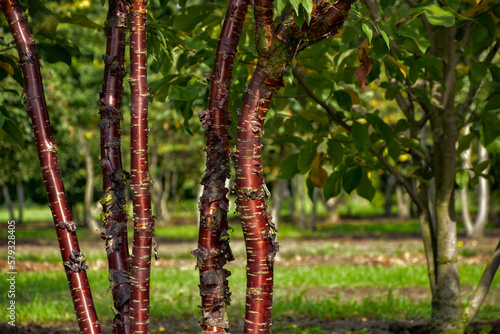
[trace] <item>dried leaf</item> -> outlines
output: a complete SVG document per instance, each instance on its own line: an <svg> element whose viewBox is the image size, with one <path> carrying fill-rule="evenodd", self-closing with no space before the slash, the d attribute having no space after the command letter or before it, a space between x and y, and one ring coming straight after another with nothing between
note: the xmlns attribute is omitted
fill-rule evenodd
<svg viewBox="0 0 500 334"><path fill-rule="evenodd" d="M358 58L361 64L357 69L355 73L356 78L361 88L365 88L368 84L367 78L373 67L372 63L368 56L369 46L368 39L365 39L358 47Z"/></svg>

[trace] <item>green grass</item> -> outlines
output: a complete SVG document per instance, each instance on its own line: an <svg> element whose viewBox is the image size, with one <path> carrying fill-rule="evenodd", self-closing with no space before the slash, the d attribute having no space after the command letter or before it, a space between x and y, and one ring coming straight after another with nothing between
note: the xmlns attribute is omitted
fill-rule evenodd
<svg viewBox="0 0 500 334"><path fill-rule="evenodd" d="M317 319L352 318L363 317L382 320L421 319L428 319L430 314L430 302L418 302L406 297L394 298L391 289L413 286L426 288L428 284L424 266L398 267L334 266L277 267L276 272L275 308L274 315L278 322L288 317L309 317ZM74 315L65 275L62 269L57 271L38 272L22 272L17 275L16 286L17 316L20 323L33 322L43 324L74 321ZM153 322L168 319L194 319L198 317L198 272L191 268L154 268L152 272L152 304L151 313ZM112 316L110 309L110 294L106 295L108 283L106 270L89 270L88 274L94 296L97 311L102 321L110 321ZM233 294L233 302L229 312L232 317L243 315L245 286L245 269L230 265L231 274L230 283ZM326 291L332 288L353 288L380 287L379 293L357 300L348 295L321 293L311 297L311 291ZM483 266L471 265L461 268L461 282L467 284L477 282ZM500 305L486 305L479 313L477 320L496 319L500 311ZM3 273L0 277L0 291L6 291L7 287L6 277ZM0 305L6 305L6 294L1 294ZM0 308L0 317L5 318L6 312L5 308ZM496 286L500 285L500 277L493 282Z"/></svg>

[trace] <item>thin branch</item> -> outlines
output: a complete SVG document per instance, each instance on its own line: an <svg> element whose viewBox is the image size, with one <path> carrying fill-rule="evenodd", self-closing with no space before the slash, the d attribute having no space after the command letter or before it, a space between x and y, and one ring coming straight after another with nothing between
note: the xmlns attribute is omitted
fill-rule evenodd
<svg viewBox="0 0 500 334"><path fill-rule="evenodd" d="M373 20L377 22L381 20L382 16L376 0L362 0L362 1L369 10L372 18L373 18Z"/></svg>
<svg viewBox="0 0 500 334"><path fill-rule="evenodd" d="M480 86L480 83L476 84L471 84L466 98L462 104L458 112L459 118L462 119L469 110L473 102L477 92ZM495 44L490 50L483 62L483 66L487 67L490 65L493 59L498 51L500 47L500 39L497 39Z"/></svg>
<svg viewBox="0 0 500 334"><path fill-rule="evenodd" d="M468 326L472 321L475 317L480 307L483 303L485 298L488 293L491 286L493 280L500 264L500 242L499 242L485 270L484 271L476 289L469 303L464 310L465 325Z"/></svg>

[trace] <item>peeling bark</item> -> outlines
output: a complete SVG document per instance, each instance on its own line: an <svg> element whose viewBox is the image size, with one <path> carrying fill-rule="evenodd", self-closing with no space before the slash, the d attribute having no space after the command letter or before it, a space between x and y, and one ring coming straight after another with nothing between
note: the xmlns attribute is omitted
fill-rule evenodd
<svg viewBox="0 0 500 334"><path fill-rule="evenodd" d="M131 72L129 82L131 89L131 187L134 217L134 233L132 254L130 316L132 333L150 333L150 283L151 253L154 231L154 218L151 211L150 182L148 167L148 101L149 93L147 85L147 65L146 28L147 0L135 0L130 11L130 42Z"/></svg>
<svg viewBox="0 0 500 334"><path fill-rule="evenodd" d="M351 5L351 1L318 1L309 26L305 25L300 30L291 15L285 16L275 32L272 16L273 0L257 0L254 4L256 27L256 46L259 56L257 65L247 89L238 123L235 157L237 206L242 222L247 254L247 286L245 324L244 333L269 333L271 325L273 290L273 274L274 258L278 249L278 244L275 240L277 231L271 216L267 211L266 195L268 191L264 180L261 157L263 126L271 99L276 91L283 86L283 76L286 68L298 52L323 39L334 35L342 25Z"/></svg>
<svg viewBox="0 0 500 334"><path fill-rule="evenodd" d="M130 280L117 279L116 272L130 273L127 231L128 210L125 187L130 175L123 170L121 152L121 128L120 123L123 117L120 111L123 91L125 39L126 35L129 5L127 1L121 0L110 0L107 21L107 42L106 53L103 57L105 65L102 91L100 95L99 103L101 138L101 156L100 163L103 175L103 194L101 202L103 209L101 218L105 231L100 235L106 242L106 247L108 262L110 287L112 291L114 310L113 333L130 333L129 307L130 295Z"/></svg>
<svg viewBox="0 0 500 334"><path fill-rule="evenodd" d="M35 43L30 34L27 21L17 0L1 0L0 5L10 26L20 58L20 66L23 73L25 87L24 102L31 119L34 134L43 177L57 234L63 262L73 301L80 332L86 334L92 334L102 333L94 305L86 273L85 257L81 253L75 231L76 227L73 221L63 183L57 158L57 144L53 139L48 112L45 100L39 61L39 57L35 48Z"/></svg>
<svg viewBox="0 0 500 334"><path fill-rule="evenodd" d="M230 295L228 283L229 271L223 268L226 263L234 259L229 246L229 242L227 214L229 203L227 196L226 180L230 177L229 138L228 130L230 123L228 108L234 61L248 5L248 0L230 0L220 36L218 42L213 72L209 78L211 85L208 110L204 110L198 115L205 131L206 139L206 166L201 183L203 190L200 200L200 216L198 248L191 253L198 258L197 266L200 272L200 292L202 303L201 308L202 316L199 323L203 333L225 333L230 328L226 313L226 307L230 302Z"/></svg>

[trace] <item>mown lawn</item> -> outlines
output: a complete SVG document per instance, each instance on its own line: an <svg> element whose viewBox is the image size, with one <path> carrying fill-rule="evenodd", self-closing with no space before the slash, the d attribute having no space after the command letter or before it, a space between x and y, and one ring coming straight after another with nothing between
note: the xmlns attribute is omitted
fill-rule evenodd
<svg viewBox="0 0 500 334"><path fill-rule="evenodd" d="M369 325L370 321L424 321L430 318L430 298L425 260L421 242L414 234L419 231L416 222L361 220L332 226L325 226L319 231L303 234L295 227L285 224L280 227L279 240L281 248L276 264L275 283L274 333L332 333L332 331L323 331L325 324L342 319ZM18 244L16 256L19 268L16 281L17 323L23 325L34 323L44 326L61 326L75 330L75 316L53 229L50 223L27 223L18 226L16 234ZM194 270L195 260L189 253L196 245L197 226L185 224L176 226L162 226L157 229L157 237L160 243L160 261L153 262L152 279L152 327L155 332L178 333L197 333L196 323L199 316L198 272ZM88 273L97 310L105 331L109 332L113 314L111 310L111 295L108 290L104 245L97 235L81 228L79 235L90 269ZM496 240L492 237L479 242L463 240L460 250L460 281L464 288L463 304L467 302L468 293L474 288L486 263L488 254L495 246ZM232 245L237 260L226 267L232 272L230 279L232 303L228 310L236 334L243 324L245 287L244 250L240 227L235 226ZM477 316L476 321L497 320L500 313L500 277L497 276L485 304ZM7 291L5 259L1 259L0 291ZM6 319L7 296L3 292L0 296L0 322ZM1 245L6 248L6 230L2 224Z"/></svg>

